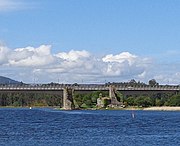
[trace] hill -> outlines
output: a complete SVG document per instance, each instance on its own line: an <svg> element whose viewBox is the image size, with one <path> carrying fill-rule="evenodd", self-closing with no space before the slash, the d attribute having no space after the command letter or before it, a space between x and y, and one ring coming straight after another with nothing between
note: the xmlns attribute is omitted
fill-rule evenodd
<svg viewBox="0 0 180 146"><path fill-rule="evenodd" d="M0 84L20 84L20 82L14 80L6 77L0 76Z"/></svg>

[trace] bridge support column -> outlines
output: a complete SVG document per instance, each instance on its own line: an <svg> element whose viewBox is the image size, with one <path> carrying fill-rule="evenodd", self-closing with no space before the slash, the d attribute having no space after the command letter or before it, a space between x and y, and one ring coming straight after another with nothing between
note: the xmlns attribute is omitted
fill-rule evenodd
<svg viewBox="0 0 180 146"><path fill-rule="evenodd" d="M118 106L123 104L117 100L116 88L114 86L110 85L109 88L109 96L111 100L111 105L115 105Z"/></svg>
<svg viewBox="0 0 180 146"><path fill-rule="evenodd" d="M178 95L179 93L179 91L175 91L177 92L174 94Z"/></svg>
<svg viewBox="0 0 180 146"><path fill-rule="evenodd" d="M66 110L73 110L75 108L73 100L73 91L74 93L73 89L69 88L64 88L63 91L63 109Z"/></svg>

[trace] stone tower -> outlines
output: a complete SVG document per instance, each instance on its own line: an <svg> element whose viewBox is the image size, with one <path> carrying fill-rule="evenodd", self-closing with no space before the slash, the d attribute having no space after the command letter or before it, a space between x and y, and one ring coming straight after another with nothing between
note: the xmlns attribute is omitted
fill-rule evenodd
<svg viewBox="0 0 180 146"><path fill-rule="evenodd" d="M63 109L67 110L71 110L75 109L74 103L73 100L73 92L74 92L72 88L69 88L67 87L63 89Z"/></svg>
<svg viewBox="0 0 180 146"><path fill-rule="evenodd" d="M110 85L109 88L109 96L111 100L111 105L119 106L123 104L117 100L116 88L114 86Z"/></svg>

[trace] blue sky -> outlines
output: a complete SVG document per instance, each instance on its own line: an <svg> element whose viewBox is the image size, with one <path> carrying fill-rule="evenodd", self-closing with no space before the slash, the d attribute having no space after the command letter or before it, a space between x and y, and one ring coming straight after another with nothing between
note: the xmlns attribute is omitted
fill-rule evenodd
<svg viewBox="0 0 180 146"><path fill-rule="evenodd" d="M52 0L0 0L0 41L2 46L9 49L10 53L20 55L12 62L12 55L2 59L5 63L1 63L1 75L9 76L30 83L32 79L27 80L26 75L30 72L39 78L39 82L47 82L51 81L58 76L64 76L59 78L68 78L63 82L69 82L68 79L75 82L93 82L102 77L101 82L105 80L112 81L127 81L133 78L147 82L150 79L154 78L161 83L166 84L166 83L179 84L180 76L180 4L180 0L152 0L148 1L142 0ZM35 57L29 56L32 60L27 64L25 58L15 50L18 48L22 48L32 55L32 49L28 50L27 47L32 46L36 51L41 45L46 45L44 50L48 51L46 44L51 46L49 55L54 59L50 62L38 65L34 65ZM50 65L59 71L53 72L54 76L48 78L43 78L43 75L36 73L35 70L43 70L42 73L46 72ZM81 69L92 63L94 66L82 69L88 71L83 73L84 78L79 78L82 72ZM60 65L64 60L71 67L65 69ZM106 61L99 61L99 68L95 67L97 60L102 60L106 57ZM77 76L74 80L67 77L73 75ZM88 64L78 65L82 60ZM113 54L109 61L106 56ZM99 71L102 66L107 70ZM92 69L97 70L92 76ZM77 60L71 58L78 54L80 55L75 57ZM126 67L126 62L128 62L129 68ZM6 55L1 51L1 56ZM91 59L90 63L85 61ZM123 52L126 52L124 59ZM75 69L76 71L68 72ZM12 72L16 72L15 76ZM28 70L27 73L23 70ZM131 61L127 59L130 57ZM134 64L130 62L133 60ZM75 51L81 51L79 53ZM29 57L25 55L27 59ZM69 58L67 59L68 54Z"/></svg>

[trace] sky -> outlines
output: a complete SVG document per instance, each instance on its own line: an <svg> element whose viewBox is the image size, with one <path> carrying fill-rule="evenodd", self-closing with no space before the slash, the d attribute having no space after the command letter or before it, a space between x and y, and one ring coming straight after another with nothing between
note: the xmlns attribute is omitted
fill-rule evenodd
<svg viewBox="0 0 180 146"><path fill-rule="evenodd" d="M161 84L180 84L180 0L151 0L147 1L143 0L53 0L0 0L0 76L4 76L28 83L47 83L51 82L68 83L93 83L116 82L124 82L133 79L147 83L150 79L154 79Z"/></svg>

